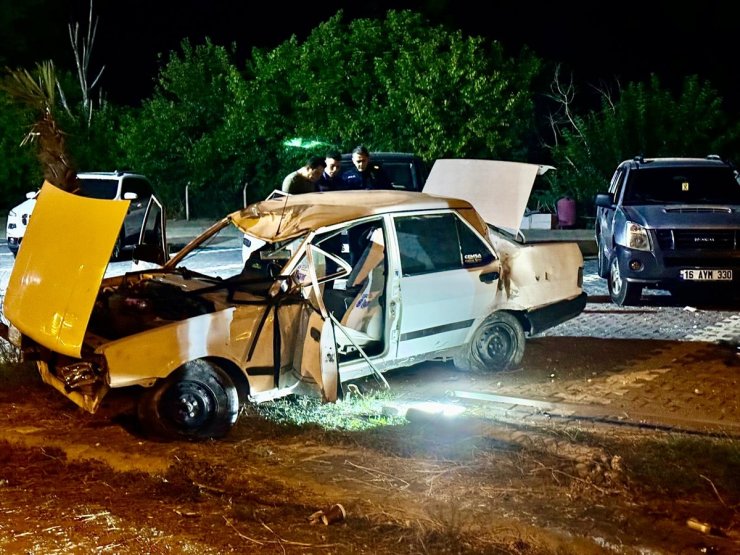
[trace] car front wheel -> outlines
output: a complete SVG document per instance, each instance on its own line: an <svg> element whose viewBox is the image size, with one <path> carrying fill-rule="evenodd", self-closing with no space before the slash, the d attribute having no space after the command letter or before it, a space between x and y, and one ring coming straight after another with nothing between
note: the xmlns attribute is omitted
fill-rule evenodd
<svg viewBox="0 0 740 555"><path fill-rule="evenodd" d="M524 331L520 322L514 315L506 312L497 312L487 317L475 332L470 342L461 348L460 352L453 359L455 366L461 369L483 372L495 372L518 366L523 358L525 343Z"/></svg>
<svg viewBox="0 0 740 555"><path fill-rule="evenodd" d="M642 286L637 284L628 282L622 278L618 259L616 255L612 257L610 264L610 270L608 278L608 287L611 299L616 304L620 306L638 305L642 292Z"/></svg>
<svg viewBox="0 0 740 555"><path fill-rule="evenodd" d="M226 435L236 421L238 415L239 403L237 390L228 374L214 364L203 360L196 360L185 364L165 379L160 380L141 397L138 408L139 421L145 433L165 437L184 437L190 439L220 438Z"/></svg>

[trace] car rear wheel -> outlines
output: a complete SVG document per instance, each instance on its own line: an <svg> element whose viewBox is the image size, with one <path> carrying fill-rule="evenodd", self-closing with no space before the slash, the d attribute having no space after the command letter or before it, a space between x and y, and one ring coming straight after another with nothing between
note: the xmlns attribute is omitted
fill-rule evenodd
<svg viewBox="0 0 740 555"><path fill-rule="evenodd" d="M487 317L475 332L470 342L461 348L460 352L453 359L455 366L461 369L482 372L495 372L518 366L523 358L525 343L524 331L520 322L514 315L506 312L497 312Z"/></svg>
<svg viewBox="0 0 740 555"><path fill-rule="evenodd" d="M196 360L186 364L165 379L160 380L141 397L138 407L138 417L144 432L159 436L170 437L184 437L190 439L220 438L226 435L236 421L238 415L239 403L237 390L228 374L214 364L203 360Z"/></svg>
<svg viewBox="0 0 740 555"><path fill-rule="evenodd" d="M608 280L608 287L611 299L616 304L620 306L638 305L642 292L642 286L637 284L628 282L621 277L621 272L617 256L613 256L609 267L610 269Z"/></svg>

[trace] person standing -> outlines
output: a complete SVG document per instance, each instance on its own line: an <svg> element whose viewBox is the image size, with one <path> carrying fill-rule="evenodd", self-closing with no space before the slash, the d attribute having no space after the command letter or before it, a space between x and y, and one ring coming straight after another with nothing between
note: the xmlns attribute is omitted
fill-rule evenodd
<svg viewBox="0 0 740 555"><path fill-rule="evenodd" d="M318 156L311 156L304 166L286 176L282 182L281 190L290 194L302 194L317 191L317 183L321 177L326 165L324 159Z"/></svg>
<svg viewBox="0 0 740 555"><path fill-rule="evenodd" d="M344 173L342 177L349 189L363 189L367 190L382 189L392 189L393 187L390 179L380 166L372 164L368 150L363 144L355 148L352 152L352 160L354 168Z"/></svg>
<svg viewBox="0 0 740 555"><path fill-rule="evenodd" d="M348 188L342 176L341 165L341 154L337 151L331 151L326 154L325 162L326 166L317 184L318 190L323 192L345 190Z"/></svg>

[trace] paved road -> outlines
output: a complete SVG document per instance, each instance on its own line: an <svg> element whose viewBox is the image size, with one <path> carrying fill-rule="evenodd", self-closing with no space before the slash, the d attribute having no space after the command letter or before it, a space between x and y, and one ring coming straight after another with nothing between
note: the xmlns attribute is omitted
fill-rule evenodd
<svg viewBox="0 0 740 555"><path fill-rule="evenodd" d="M544 334L611 338L701 341L740 345L740 308L736 302L734 306L723 306L721 298L709 305L696 306L683 304L665 291L646 290L643 295L643 305L635 307L619 307L613 304L609 297L606 280L597 276L595 260L589 259L585 261L584 276L584 289L589 297L587 307L581 316Z"/></svg>

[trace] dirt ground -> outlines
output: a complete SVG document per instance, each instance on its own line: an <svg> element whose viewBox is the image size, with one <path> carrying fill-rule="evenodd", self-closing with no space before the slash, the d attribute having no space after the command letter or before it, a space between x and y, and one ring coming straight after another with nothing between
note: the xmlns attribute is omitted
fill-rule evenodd
<svg viewBox="0 0 740 555"><path fill-rule="evenodd" d="M89 416L39 380L31 368L21 364L0 370L0 553L54 554L99 553L353 553L634 554L740 553L740 439L731 433L689 433L633 427L599 426L573 419L496 419L483 404L469 404L464 415L452 418L412 411L407 418L384 418L381 407L427 398L441 398L453 390L487 391L508 395L532 394L566 402L599 403L625 413L636 408L728 424L740 422L737 395L737 350L726 346L661 342L580 340L577 353L566 349L569 338L545 337L530 341L521 370L490 376L459 374L447 364L425 365L388 374L392 389L373 409L370 381L336 409L354 413L353 421L376 425L333 429L322 424L322 408L305 406L299 401L276 403L280 410L303 407L310 421L281 423L253 409L245 409L234 431L223 440L200 443L152 440L138 430L133 416L135 391L113 391L97 414ZM325 525L315 513L341 503L346 516ZM610 351L640 353L628 365ZM721 376L707 381L712 368ZM570 352L566 361L552 354Z"/></svg>

